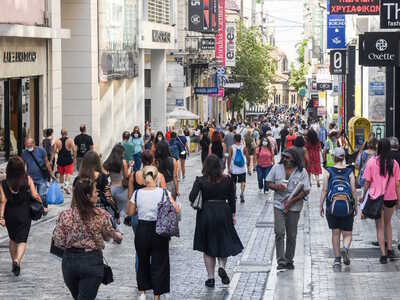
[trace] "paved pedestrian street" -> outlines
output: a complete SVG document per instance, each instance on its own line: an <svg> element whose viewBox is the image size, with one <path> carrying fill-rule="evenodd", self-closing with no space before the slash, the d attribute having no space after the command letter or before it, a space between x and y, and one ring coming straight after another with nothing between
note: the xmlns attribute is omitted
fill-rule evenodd
<svg viewBox="0 0 400 300"><path fill-rule="evenodd" d="M246 204L237 203L237 230L245 248L241 254L228 260L227 271L231 279L230 286L223 286L217 275L215 289L208 289L204 285L207 276L203 261L202 253L193 251L193 237L195 222L195 211L191 209L188 200L188 195L195 177L201 174L201 165L199 155L194 155L187 162L187 177L181 184L181 196L178 200L182 205L181 237L172 239L170 244L171 272L171 293L161 299L340 299L398 299L400 292L399 262L390 262L386 265L379 265L379 249L370 244L375 238L375 227L371 221L360 221L358 217L354 227L354 238L350 253L352 261L350 267L342 267L341 271L334 272L331 265L333 260L331 249L330 234L325 220L319 216L319 190L314 186L300 218L294 271L277 272L274 257L274 244L272 202L270 196L259 193L255 174L248 178L248 184L245 195ZM11 272L11 266L8 250L8 242L5 230L0 228L0 300L14 299L72 299L62 279L60 260L49 253L51 235L57 214L71 202L68 198L62 207L52 207L48 216L40 222L32 226L27 251L22 263L21 276L15 277ZM121 245L108 242L104 255L114 272L114 284L100 287L97 299L137 299L137 291L134 267L134 237L131 229L123 226L124 239ZM400 224L395 216L392 224ZM397 240L397 229L393 237ZM152 299L151 293L146 298Z"/></svg>

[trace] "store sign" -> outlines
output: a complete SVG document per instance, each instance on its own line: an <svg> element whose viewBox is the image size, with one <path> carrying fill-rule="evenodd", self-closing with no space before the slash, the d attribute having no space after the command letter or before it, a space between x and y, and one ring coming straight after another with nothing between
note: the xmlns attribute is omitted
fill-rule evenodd
<svg viewBox="0 0 400 300"><path fill-rule="evenodd" d="M170 32L166 32L157 30L152 30L152 40L153 42L164 43L170 43L171 41L171 34Z"/></svg>
<svg viewBox="0 0 400 300"><path fill-rule="evenodd" d="M399 28L400 28L400 0L381 0L380 3L380 27L384 29Z"/></svg>
<svg viewBox="0 0 400 300"><path fill-rule="evenodd" d="M312 107L317 108L318 108L319 104L319 98L318 94L311 94L311 103Z"/></svg>
<svg viewBox="0 0 400 300"><path fill-rule="evenodd" d="M194 94L197 95L208 95L217 94L218 92L218 88L216 87L194 87Z"/></svg>
<svg viewBox="0 0 400 300"><path fill-rule="evenodd" d="M369 96L384 96L385 94L385 83L383 82L370 82L369 85Z"/></svg>
<svg viewBox="0 0 400 300"><path fill-rule="evenodd" d="M189 0L188 7L188 16L189 20L188 21L189 27L189 31L203 32L203 28L204 17L203 10L203 0Z"/></svg>
<svg viewBox="0 0 400 300"><path fill-rule="evenodd" d="M226 62L226 66L231 67L235 67L235 62L236 54L235 56L236 50L236 24L234 23L227 23L226 26L226 59L225 57Z"/></svg>
<svg viewBox="0 0 400 300"><path fill-rule="evenodd" d="M138 6L136 0L124 1L126 0L98 0L98 25L99 39L98 43L99 55L99 81L104 82L126 78L138 77L138 56L137 25L137 16Z"/></svg>
<svg viewBox="0 0 400 300"><path fill-rule="evenodd" d="M203 50L214 50L215 48L215 39L213 38L202 38L200 41L200 49Z"/></svg>
<svg viewBox="0 0 400 300"><path fill-rule="evenodd" d="M379 4L379 0L330 0L330 14L345 14L368 15L379 15L380 8Z"/></svg>
<svg viewBox="0 0 400 300"><path fill-rule="evenodd" d="M363 35L359 35L359 64L366 66L393 66L398 64L399 56L399 44L400 32L368 32Z"/></svg>
<svg viewBox="0 0 400 300"><path fill-rule="evenodd" d="M35 51L5 51L3 55L3 62L5 63L9 63L28 62L34 62L36 61L36 57L37 55Z"/></svg>
<svg viewBox="0 0 400 300"><path fill-rule="evenodd" d="M320 91L332 90L332 83L324 82L326 83L317 83L317 90Z"/></svg>
<svg viewBox="0 0 400 300"><path fill-rule="evenodd" d="M335 75L345 75L346 73L346 50L331 50L330 53L330 74Z"/></svg>
<svg viewBox="0 0 400 300"><path fill-rule="evenodd" d="M218 31L215 38L215 59L220 66L224 68L225 68L226 62L226 57L225 50L226 52L225 43L225 31L226 27L225 20L225 0L216 0L214 1L218 1L218 9L220 13L218 15ZM224 90L221 86L221 89L220 87L216 96L221 97L225 96L224 95Z"/></svg>
<svg viewBox="0 0 400 300"><path fill-rule="evenodd" d="M341 49L346 48L345 29L345 16L343 15L328 15L327 18L327 48L330 49Z"/></svg>
<svg viewBox="0 0 400 300"><path fill-rule="evenodd" d="M184 107L185 106L184 99L176 99L176 107Z"/></svg>

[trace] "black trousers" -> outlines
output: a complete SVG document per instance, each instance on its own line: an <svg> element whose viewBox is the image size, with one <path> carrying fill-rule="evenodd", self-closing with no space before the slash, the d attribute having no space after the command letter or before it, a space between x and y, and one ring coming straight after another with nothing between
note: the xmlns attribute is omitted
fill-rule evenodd
<svg viewBox="0 0 400 300"><path fill-rule="evenodd" d="M84 252L67 249L64 253L62 261L62 270L65 283L71 293L72 297L76 300L92 300L96 299L97 293L103 277L104 272L103 261L103 256L101 251Z"/></svg>
<svg viewBox="0 0 400 300"><path fill-rule="evenodd" d="M137 282L139 291L153 290L155 296L170 292L170 274L169 251L169 241L168 237L163 237L155 233L156 221L147 221L139 220L135 237L135 246L139 261L139 266L137 276Z"/></svg>

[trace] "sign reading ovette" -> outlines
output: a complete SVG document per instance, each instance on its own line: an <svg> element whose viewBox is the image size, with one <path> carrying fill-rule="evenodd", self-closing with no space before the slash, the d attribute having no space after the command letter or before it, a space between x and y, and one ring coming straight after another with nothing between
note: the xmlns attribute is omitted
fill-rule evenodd
<svg viewBox="0 0 400 300"><path fill-rule="evenodd" d="M367 32L364 34L359 36L359 61L360 65L369 66L391 66L398 65L399 61L399 44L400 32Z"/></svg>

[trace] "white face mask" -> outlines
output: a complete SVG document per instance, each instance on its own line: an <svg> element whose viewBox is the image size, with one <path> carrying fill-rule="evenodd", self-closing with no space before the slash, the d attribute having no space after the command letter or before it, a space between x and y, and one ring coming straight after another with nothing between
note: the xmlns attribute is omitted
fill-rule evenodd
<svg viewBox="0 0 400 300"><path fill-rule="evenodd" d="M33 152L34 151L34 147L29 147L31 148L27 148L27 149L29 152Z"/></svg>
<svg viewBox="0 0 400 300"><path fill-rule="evenodd" d="M135 132L134 137L137 138L138 136L137 132L136 134Z"/></svg>
<svg viewBox="0 0 400 300"><path fill-rule="evenodd" d="M162 136L159 136L158 139L158 141L162 141L163 137L162 139Z"/></svg>

